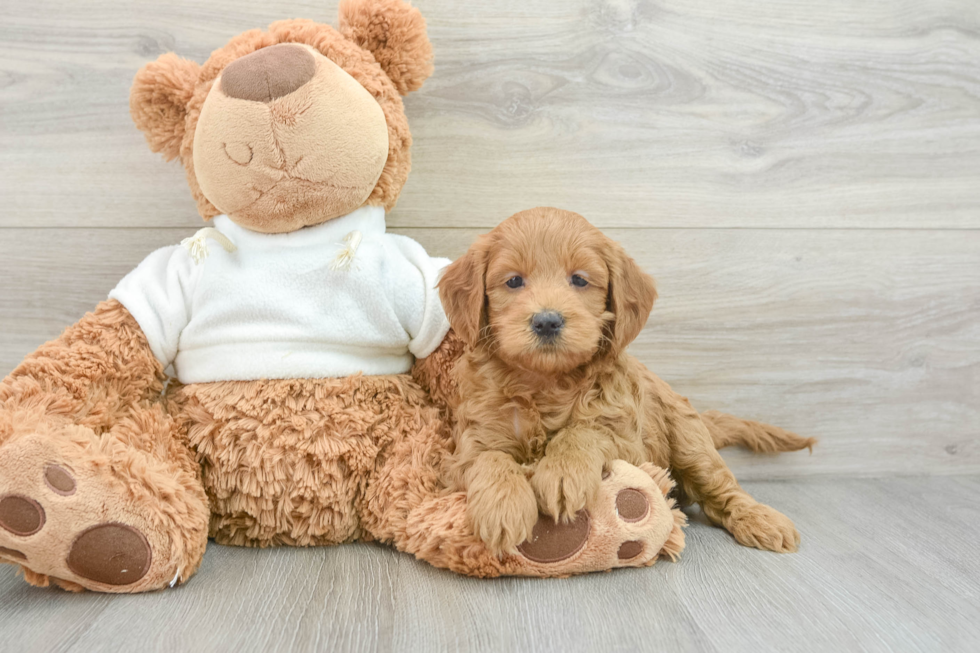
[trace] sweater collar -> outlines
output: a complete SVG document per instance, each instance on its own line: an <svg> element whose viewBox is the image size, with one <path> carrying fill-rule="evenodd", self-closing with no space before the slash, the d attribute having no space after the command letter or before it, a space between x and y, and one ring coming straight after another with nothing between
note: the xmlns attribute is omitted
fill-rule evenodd
<svg viewBox="0 0 980 653"><path fill-rule="evenodd" d="M322 245L341 243L350 232L359 231L364 235L385 234L385 212L382 206L364 206L348 214L311 227L305 227L296 231L282 234L266 234L250 230L236 224L226 215L219 215L213 218L214 227L233 242L238 247L256 248Z"/></svg>

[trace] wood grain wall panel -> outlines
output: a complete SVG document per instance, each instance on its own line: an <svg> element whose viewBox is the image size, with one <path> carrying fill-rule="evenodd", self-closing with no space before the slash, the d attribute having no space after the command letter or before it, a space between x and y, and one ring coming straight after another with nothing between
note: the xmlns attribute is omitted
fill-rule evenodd
<svg viewBox="0 0 980 653"><path fill-rule="evenodd" d="M980 232L968 231L844 230L650 230L610 229L608 234L622 243L658 281L660 297L648 325L631 349L641 360L702 409L714 408L783 425L823 440L812 456L752 457L731 452L732 463L759 478L838 473L862 475L977 472L980 468L977 432L980 413ZM0 298L0 370L9 371L20 359L104 298L117 281L154 248L174 243L193 231L178 229L7 229L0 247L0 272L10 283ZM422 242L433 255L459 256L480 232L472 229L398 229Z"/></svg>
<svg viewBox="0 0 980 653"><path fill-rule="evenodd" d="M603 227L838 227L975 228L980 226L980 18L973 0L932 3L837 0L816 5L795 0L760 3L575 0L564 2L418 0L429 21L437 65L435 76L406 103L416 142L415 169L390 223L402 227L491 226L511 212L537 205L557 205L584 212ZM336 2L198 2L138 3L121 0L87 3L42 0L7 4L0 12L6 30L0 40L0 100L1 226L192 226L197 220L178 165L165 166L149 152L128 116L128 89L134 73L145 62L170 49L198 62L236 33L293 15L335 22Z"/></svg>

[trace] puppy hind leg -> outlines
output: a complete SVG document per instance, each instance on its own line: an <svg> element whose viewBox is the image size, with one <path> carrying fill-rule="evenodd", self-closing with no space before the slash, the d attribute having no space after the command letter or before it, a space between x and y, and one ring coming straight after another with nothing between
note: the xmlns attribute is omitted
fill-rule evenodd
<svg viewBox="0 0 980 653"><path fill-rule="evenodd" d="M743 545L778 552L791 552L797 549L800 537L791 520L772 508L758 502L740 487L731 471L715 448L708 430L692 410L692 415L676 416L668 421L672 439L671 467L686 497L699 503L709 520L724 527Z"/></svg>

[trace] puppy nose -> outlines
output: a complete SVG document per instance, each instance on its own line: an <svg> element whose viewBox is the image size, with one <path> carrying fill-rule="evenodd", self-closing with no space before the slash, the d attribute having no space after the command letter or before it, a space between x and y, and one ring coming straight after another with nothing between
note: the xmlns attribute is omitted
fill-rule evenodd
<svg viewBox="0 0 980 653"><path fill-rule="evenodd" d="M288 94L300 88L315 75L316 64L313 55L303 47L295 44L278 44L260 49L233 62L223 70L221 78L221 89L228 97L265 103Z"/></svg>
<svg viewBox="0 0 980 653"><path fill-rule="evenodd" d="M562 315L555 311L543 311L535 314L532 318L531 323L532 328L539 338L544 339L550 339L555 337L564 326L564 319Z"/></svg>

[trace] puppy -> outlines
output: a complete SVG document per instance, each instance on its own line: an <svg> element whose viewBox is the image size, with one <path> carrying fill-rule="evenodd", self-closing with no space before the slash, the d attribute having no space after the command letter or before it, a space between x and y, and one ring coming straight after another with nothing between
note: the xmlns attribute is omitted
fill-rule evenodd
<svg viewBox="0 0 980 653"><path fill-rule="evenodd" d="M440 297L451 325L468 347L456 366L458 396L455 411L455 452L449 471L449 484L467 493L468 516L475 532L494 553L513 553L530 535L540 510L555 519L570 520L597 494L604 468L617 458L638 465L646 461L670 469L686 500L699 502L709 520L726 528L740 544L780 552L794 551L801 539L790 518L756 501L740 487L715 447L738 443L760 451L789 451L811 446L815 442L777 428L721 414L699 415L689 403L624 350L644 326L656 297L653 280L617 245L579 215L551 208L538 208L516 214L479 239L464 256L449 266L439 284Z"/></svg>

